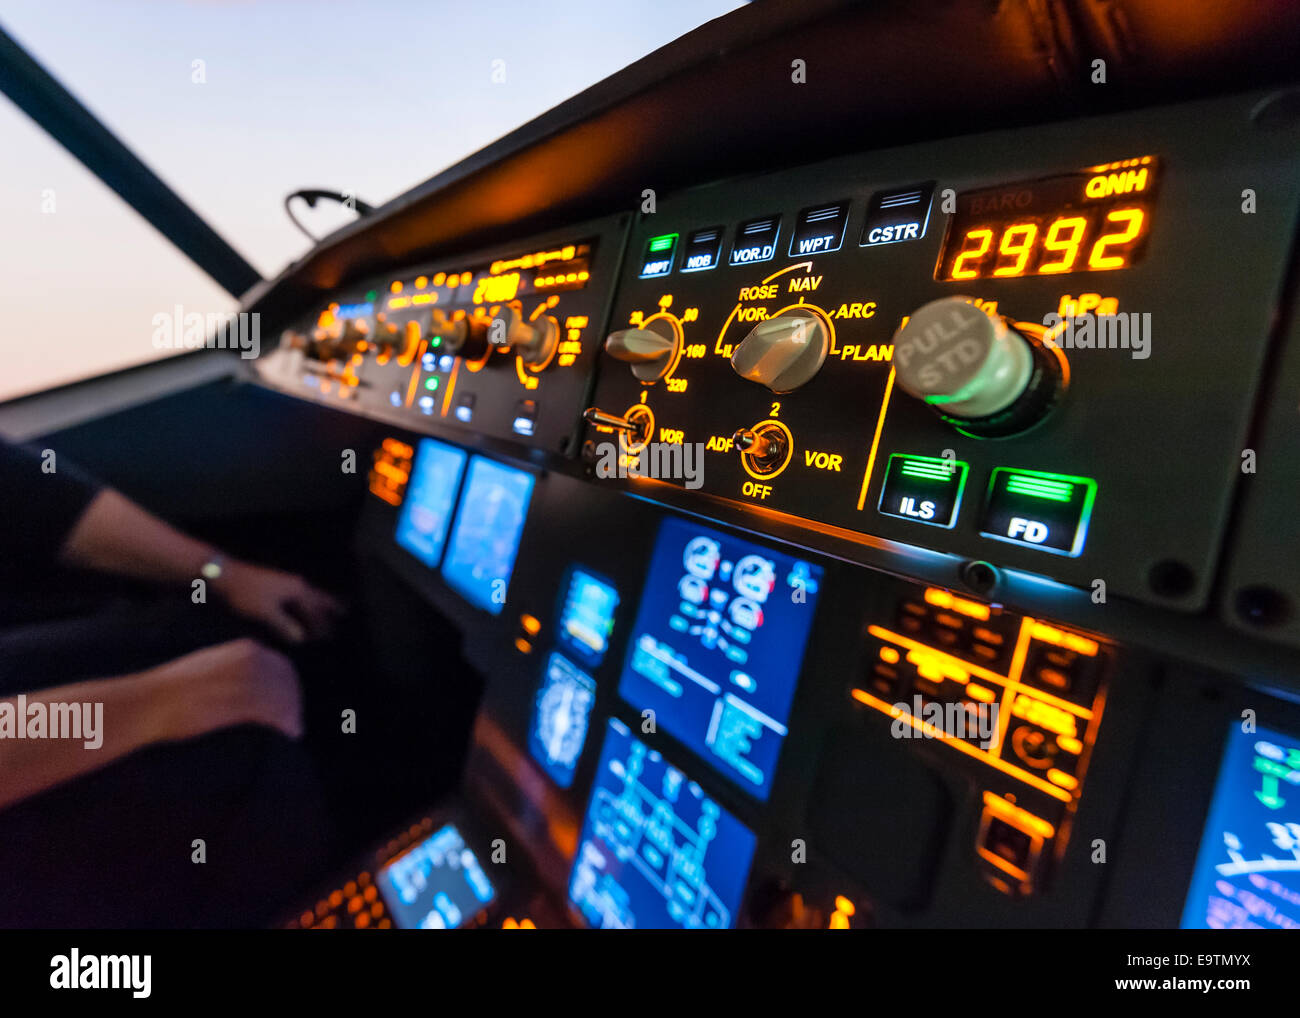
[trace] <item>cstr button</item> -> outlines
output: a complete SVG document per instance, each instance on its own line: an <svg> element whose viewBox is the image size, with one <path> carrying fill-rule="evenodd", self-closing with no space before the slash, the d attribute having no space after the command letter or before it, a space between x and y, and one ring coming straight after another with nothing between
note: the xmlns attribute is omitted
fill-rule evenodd
<svg viewBox="0 0 1300 1018"><path fill-rule="evenodd" d="M931 525L951 528L955 523L968 470L967 463L941 458L892 454L887 466L878 507L880 513Z"/></svg>
<svg viewBox="0 0 1300 1018"><path fill-rule="evenodd" d="M1072 557L1079 555L1083 549L1097 487L1094 479L1041 472L998 468L993 471L981 534L988 537Z"/></svg>

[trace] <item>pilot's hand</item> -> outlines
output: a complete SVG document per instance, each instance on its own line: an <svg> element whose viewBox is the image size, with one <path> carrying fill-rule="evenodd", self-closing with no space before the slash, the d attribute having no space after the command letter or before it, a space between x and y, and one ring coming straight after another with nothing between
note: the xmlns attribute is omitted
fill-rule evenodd
<svg viewBox="0 0 1300 1018"><path fill-rule="evenodd" d="M229 562L215 585L215 589L232 611L248 619L259 622L288 643L296 644L328 635L336 618L343 613L343 608L334 598L312 586L300 576L243 562Z"/></svg>
<svg viewBox="0 0 1300 1018"><path fill-rule="evenodd" d="M247 637L208 647L176 659L146 673L165 694L160 701L168 707L159 713L163 726L157 737L167 741L176 741L243 724L258 724L274 729L294 740L303 735L302 699L294 664L286 656Z"/></svg>

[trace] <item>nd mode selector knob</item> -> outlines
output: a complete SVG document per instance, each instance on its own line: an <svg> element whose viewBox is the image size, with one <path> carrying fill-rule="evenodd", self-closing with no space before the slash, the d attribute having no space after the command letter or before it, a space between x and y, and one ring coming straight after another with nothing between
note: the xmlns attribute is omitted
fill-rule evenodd
<svg viewBox="0 0 1300 1018"><path fill-rule="evenodd" d="M742 377L765 386L776 394L790 392L809 382L822 367L829 348L829 329L823 317L812 309L797 307L788 309L754 327L733 351L731 362L733 369Z"/></svg>
<svg viewBox="0 0 1300 1018"><path fill-rule="evenodd" d="M1060 358L1036 339L959 295L935 300L917 309L893 337L893 361L898 387L922 401L962 431L980 437L1001 437L1021 432L1036 424L1053 406L1063 386L1064 372Z"/></svg>

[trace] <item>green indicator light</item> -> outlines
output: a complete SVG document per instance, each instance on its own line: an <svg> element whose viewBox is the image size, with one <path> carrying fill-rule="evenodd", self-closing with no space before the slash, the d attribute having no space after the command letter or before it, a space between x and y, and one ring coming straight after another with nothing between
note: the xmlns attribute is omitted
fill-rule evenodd
<svg viewBox="0 0 1300 1018"><path fill-rule="evenodd" d="M377 291L371 290L366 293L365 298L366 302L372 302L376 300L377 296Z"/></svg>
<svg viewBox="0 0 1300 1018"><path fill-rule="evenodd" d="M900 468L900 473L906 476L922 479L928 479L948 481L957 473L956 469L951 469L908 463Z"/></svg>
<svg viewBox="0 0 1300 1018"><path fill-rule="evenodd" d="M433 336L430 342L430 345L432 348L436 348L440 346L442 342L442 336Z"/></svg>
<svg viewBox="0 0 1300 1018"><path fill-rule="evenodd" d="M653 253L660 252L672 248L678 235L674 233L653 238L648 242L648 250Z"/></svg>
<svg viewBox="0 0 1300 1018"><path fill-rule="evenodd" d="M1040 480L1013 475L1008 480L1006 490L1010 493L1051 501L1068 502L1072 500L1074 489L1073 484Z"/></svg>
<svg viewBox="0 0 1300 1018"><path fill-rule="evenodd" d="M902 475L918 479L948 482L964 473L967 465L963 462L940 458L902 456L901 454L894 454L891 458L891 464L896 457L900 462L898 472Z"/></svg>
<svg viewBox="0 0 1300 1018"><path fill-rule="evenodd" d="M426 389L432 391L438 389L439 379L436 377L429 377L424 384Z"/></svg>

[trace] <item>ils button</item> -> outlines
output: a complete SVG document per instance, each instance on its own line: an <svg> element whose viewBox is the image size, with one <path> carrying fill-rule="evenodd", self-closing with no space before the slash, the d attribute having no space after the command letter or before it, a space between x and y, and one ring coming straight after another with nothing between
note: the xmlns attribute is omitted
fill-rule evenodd
<svg viewBox="0 0 1300 1018"><path fill-rule="evenodd" d="M1042 472L998 468L993 471L981 534L988 537L1071 557L1078 556L1083 550L1097 486L1094 479Z"/></svg>
<svg viewBox="0 0 1300 1018"><path fill-rule="evenodd" d="M955 523L968 470L967 463L949 459L898 454L889 457L878 507L880 513L930 525L951 528Z"/></svg>

